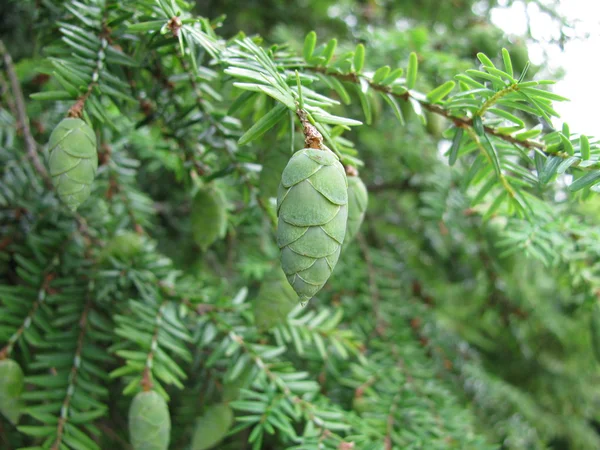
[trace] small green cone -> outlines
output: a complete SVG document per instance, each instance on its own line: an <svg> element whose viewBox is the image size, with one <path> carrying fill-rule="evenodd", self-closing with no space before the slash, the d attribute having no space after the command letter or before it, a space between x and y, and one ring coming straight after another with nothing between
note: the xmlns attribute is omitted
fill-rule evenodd
<svg viewBox="0 0 600 450"><path fill-rule="evenodd" d="M335 155L330 151L308 148L295 152L283 172L278 194L277 205L278 218L277 241L281 251L281 266L289 282L303 303L311 299L323 286L330 276L337 262L346 233L348 209L348 185L344 168Z"/></svg>
<svg viewBox="0 0 600 450"><path fill-rule="evenodd" d="M257 297L253 302L253 310L256 324L258 328L265 330L271 329L275 326L284 322L287 316L298 303L298 297L293 289L288 282L286 276L280 267L277 267L266 276L261 285Z"/></svg>
<svg viewBox="0 0 600 450"><path fill-rule="evenodd" d="M359 176L348 176L348 217L346 237L344 243L345 246L349 244L354 238L358 232L363 222L368 204L368 193L366 187Z"/></svg>
<svg viewBox="0 0 600 450"><path fill-rule="evenodd" d="M222 193L215 187L202 187L194 197L192 205L191 221L194 240L201 249L205 251L217 240L224 237L226 233L227 223L227 215L225 201Z"/></svg>
<svg viewBox="0 0 600 450"><path fill-rule="evenodd" d="M208 407L203 415L197 419L192 439L191 450L207 450L212 448L222 441L231 427L234 421L234 414L228 403L218 403Z"/></svg>
<svg viewBox="0 0 600 450"><path fill-rule="evenodd" d="M23 405L23 401L21 397L24 386L24 375L22 370L18 363L11 359L0 360L0 413L13 424L16 425L19 419Z"/></svg>
<svg viewBox="0 0 600 450"><path fill-rule="evenodd" d="M154 391L139 392L132 401L129 411L129 427L130 441L134 450L167 450L169 445L171 425L169 411L167 404L161 395Z"/></svg>
<svg viewBox="0 0 600 450"><path fill-rule="evenodd" d="M66 118L61 121L53 131L49 140L48 163L53 184L60 198L71 210L75 210L89 197L98 166L98 161L95 132L82 120L74 118Z"/></svg>

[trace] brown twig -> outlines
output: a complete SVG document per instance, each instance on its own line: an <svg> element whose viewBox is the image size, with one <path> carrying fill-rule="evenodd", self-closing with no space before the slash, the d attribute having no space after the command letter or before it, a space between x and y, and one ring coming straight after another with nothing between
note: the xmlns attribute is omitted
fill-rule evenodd
<svg viewBox="0 0 600 450"><path fill-rule="evenodd" d="M422 107L433 113L443 116L454 123L458 127L469 128L473 127L473 119L464 117L455 116L440 106L429 103L421 99L416 98L407 91L403 93L396 93L389 87L374 83L369 79L364 77L372 89L391 95L396 98L407 101L411 98L419 102ZM503 134L494 128L484 125L484 129L487 133L512 144L523 147L527 149L536 149L546 152L546 146L539 142L531 140L520 140L510 135ZM353 73L347 74L342 74L334 72L329 72L326 68L320 67L305 67L305 69L315 72L322 73L336 78L340 80L359 84L361 76Z"/></svg>
<svg viewBox="0 0 600 450"><path fill-rule="evenodd" d="M87 324L89 311L90 311L92 302L90 297L87 301L82 313L79 323L79 327L80 329L77 340L77 344L74 361L69 377L69 385L66 396L61 407L61 416L58 422L57 429L57 436L50 450L58 450L63 447L62 440L65 425L68 419L71 400L75 391L74 387L76 383L81 362L81 355L83 347Z"/></svg>
<svg viewBox="0 0 600 450"><path fill-rule="evenodd" d="M108 45L110 30L107 25L109 8L105 7L101 25L102 31L100 34L100 39L101 45L97 55L96 67L94 68L91 79L92 81L88 84L86 92L79 97L69 110L67 116L74 118L82 118L85 105L85 103L91 94L96 85L97 87L100 76L100 72L104 64L105 52Z"/></svg>
<svg viewBox="0 0 600 450"><path fill-rule="evenodd" d="M228 335L231 340L237 343L259 369L264 372L268 379L294 404L298 405L306 414L306 419L314 424L321 432L320 439L326 440L330 435L330 431L324 427L323 423L314 415L315 405L293 393L285 381L276 373L272 371L269 366L244 340L242 336L237 333L227 324L222 323L214 313L209 313L212 321L217 327L221 327Z"/></svg>
<svg viewBox="0 0 600 450"><path fill-rule="evenodd" d="M48 187L52 188L52 183L47 171L40 159L37 150L37 144L31 132L29 121L26 111L25 101L18 77L17 77L11 55L8 52L2 40L0 40L0 51L10 83L15 102L15 107L17 112L18 128L24 139L27 153L33 164L36 170L40 175Z"/></svg>
<svg viewBox="0 0 600 450"><path fill-rule="evenodd" d="M400 398L400 393L397 393L392 401L392 406L391 406L387 417L386 426L386 435L384 441L384 446L385 450L392 450L393 446L392 439L392 433L395 420L395 416L394 415L396 412Z"/></svg>
<svg viewBox="0 0 600 450"><path fill-rule="evenodd" d="M18 112L15 104L13 99L9 97L10 88L7 81L2 73L0 73L0 96L5 98L7 104L14 118L18 117Z"/></svg>
<svg viewBox="0 0 600 450"><path fill-rule="evenodd" d="M15 344L31 322L40 306L45 300L47 295L52 292L49 287L51 282L55 277L55 273L45 273L41 286L38 292L37 298L31 307L27 315L17 330L12 334L4 348L0 349L0 360L9 357ZM52 262L48 270L55 266Z"/></svg>
<svg viewBox="0 0 600 450"><path fill-rule="evenodd" d="M299 109L296 112L296 113L301 122L303 129L303 133L305 137L305 144L307 148L322 149L323 139L321 133L317 130L315 126L311 124L308 118L306 111Z"/></svg>
<svg viewBox="0 0 600 450"><path fill-rule="evenodd" d="M151 391L153 384L151 370L152 365L156 350L158 346L158 337L162 320L163 314L163 310L167 302L163 301L159 307L156 317L154 330L150 345L150 350L147 356L145 365L142 376L141 384L143 391Z"/></svg>

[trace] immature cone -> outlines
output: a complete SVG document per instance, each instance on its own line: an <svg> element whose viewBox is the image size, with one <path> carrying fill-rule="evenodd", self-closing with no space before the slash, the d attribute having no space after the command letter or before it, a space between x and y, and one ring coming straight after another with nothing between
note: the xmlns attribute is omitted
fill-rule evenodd
<svg viewBox="0 0 600 450"><path fill-rule="evenodd" d="M228 432L232 425L234 420L234 415L230 406L226 403L220 403L209 406L203 415L197 419L192 439L191 450L207 450L212 448L222 441Z"/></svg>
<svg viewBox="0 0 600 450"><path fill-rule="evenodd" d="M260 287L257 297L253 302L253 309L256 326L267 331L276 325L284 322L287 316L298 303L298 297L288 282L284 273L280 267L276 267L263 281Z"/></svg>
<svg viewBox="0 0 600 450"><path fill-rule="evenodd" d="M50 172L54 186L60 198L71 210L75 210L89 197L98 166L98 159L96 145L96 137L94 132L83 120L75 118L66 118L59 123L50 136L48 161Z"/></svg>
<svg viewBox="0 0 600 450"><path fill-rule="evenodd" d="M590 327L592 348L595 356L598 362L600 363L600 303L596 302L592 308L591 317Z"/></svg>
<svg viewBox="0 0 600 450"><path fill-rule="evenodd" d="M358 176L348 176L348 217L345 244L349 243L353 240L361 226L365 215L368 203L368 193L366 187L362 181Z"/></svg>
<svg viewBox="0 0 600 450"><path fill-rule="evenodd" d="M0 361L0 413L12 423L16 425L19 419L23 406L23 402L21 396L24 386L24 375L22 370L18 363L10 359L5 359Z"/></svg>
<svg viewBox="0 0 600 450"><path fill-rule="evenodd" d="M225 200L221 192L215 187L203 187L198 191L193 200L192 206L191 221L194 240L200 247L204 251L214 243L218 239L223 237L226 233L227 221L227 216L225 204Z"/></svg>
<svg viewBox="0 0 600 450"><path fill-rule="evenodd" d="M277 241L281 251L281 265L288 281L299 296L302 302L308 301L321 289L331 274L337 262L346 232L348 209L348 186L344 168L332 152L310 148L299 151L293 155L283 172L278 194L277 205L278 218Z"/></svg>
<svg viewBox="0 0 600 450"><path fill-rule="evenodd" d="M168 406L162 396L155 391L139 392L132 401L129 411L129 428L130 440L133 450L167 450L169 445L171 424Z"/></svg>

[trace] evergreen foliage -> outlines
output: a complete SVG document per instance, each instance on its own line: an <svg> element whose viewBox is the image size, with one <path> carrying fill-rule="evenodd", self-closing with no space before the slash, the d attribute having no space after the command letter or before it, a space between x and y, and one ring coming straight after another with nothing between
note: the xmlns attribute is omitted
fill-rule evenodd
<svg viewBox="0 0 600 450"><path fill-rule="evenodd" d="M61 449L350 449L600 449L598 426L599 277L600 235L596 229L600 168L600 143L559 122L554 103L567 100L552 90L555 74L528 63L526 36L507 36L488 22L497 1L285 1L192 3L182 0L10 0L1 5L0 70L0 448ZM530 1L556 24L560 44L573 30L548 2ZM313 277L310 290L296 284L298 274Z"/></svg>

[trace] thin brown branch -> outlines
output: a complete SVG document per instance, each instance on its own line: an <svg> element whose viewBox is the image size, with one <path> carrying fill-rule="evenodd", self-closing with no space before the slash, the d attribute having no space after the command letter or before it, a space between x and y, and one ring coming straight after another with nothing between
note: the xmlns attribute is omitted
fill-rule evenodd
<svg viewBox="0 0 600 450"><path fill-rule="evenodd" d="M209 316L213 323L227 333L230 339L238 344L243 351L250 357L259 370L263 371L268 378L293 404L297 404L306 414L306 419L313 423L317 428L321 430L321 434L320 438L324 440L328 438L330 433L328 429L324 428L323 422L315 416L313 411L317 408L314 404L300 397L292 392L284 379L270 369L268 364L244 340L244 338L233 330L229 325L221 321L219 317L211 311Z"/></svg>
<svg viewBox="0 0 600 450"><path fill-rule="evenodd" d="M10 97L9 92L10 94L10 88L7 81L2 73L0 73L0 96L5 99L7 105L11 112L14 117L18 117L18 112L15 105L14 100Z"/></svg>
<svg viewBox="0 0 600 450"><path fill-rule="evenodd" d="M89 297L83 310L79 323L80 330L78 335L74 361L69 377L69 384L66 395L61 408L61 416L58 422L57 429L57 436L50 450L58 450L63 447L62 440L65 426L68 419L71 400L75 391L75 387L81 362L81 357L87 325L89 311L90 311L92 302L90 297Z"/></svg>
<svg viewBox="0 0 600 450"><path fill-rule="evenodd" d="M387 417L386 426L386 434L384 442L385 450L393 450L392 435L393 428L395 421L395 415L398 405L400 399L400 395L401 394L397 393L394 398Z"/></svg>
<svg viewBox="0 0 600 450"><path fill-rule="evenodd" d="M143 391L150 391L153 385L151 369L153 364L153 361L158 344L158 339L160 328L162 321L164 307L166 304L166 302L162 302L158 309L155 321L155 325L153 334L150 345L150 350L147 356L144 370L142 376L141 384Z"/></svg>
<svg viewBox="0 0 600 450"><path fill-rule="evenodd" d="M353 74L342 74L328 71L324 68L320 67L304 67L308 70L325 74L336 78L340 80L355 83L359 83L361 77L364 78L372 89L389 94L395 97L406 101L411 97L420 103L423 108L433 113L443 116L454 123L457 127L468 128L473 127L473 119L464 117L459 117L453 115L442 107L414 97L407 91L401 94L392 91L390 87L374 83L368 78L361 75ZM489 126L483 127L487 133L512 144L529 149L536 149L546 152L546 146L539 142L531 140L520 140L510 135L504 134Z"/></svg>
<svg viewBox="0 0 600 450"><path fill-rule="evenodd" d="M108 42L110 31L107 24L109 9L105 4L102 22L102 31L100 35L101 46L97 54L96 66L92 74L91 81L88 85L85 93L81 95L71 107L68 112L68 117L79 118L83 118L83 113L86 102L93 90L98 84L101 70L104 64L105 53Z"/></svg>
<svg viewBox="0 0 600 450"><path fill-rule="evenodd" d="M55 277L55 273L46 273L43 278L43 280L36 299L30 309L27 315L17 330L12 334L4 348L0 352L0 360L9 357L15 344L27 328L27 324L31 323L36 313L40 306L45 300L47 295L51 292L49 286L51 282ZM48 267L52 268L55 264L52 264Z"/></svg>
<svg viewBox="0 0 600 450"><path fill-rule="evenodd" d="M2 40L0 40L0 52L10 83L15 102L15 106L17 113L18 129L21 133L24 139L27 153L33 164L36 170L40 175L48 187L52 188L52 183L47 171L40 159L37 150L37 144L31 132L29 121L26 111L25 101L18 77L17 77L12 59Z"/></svg>

